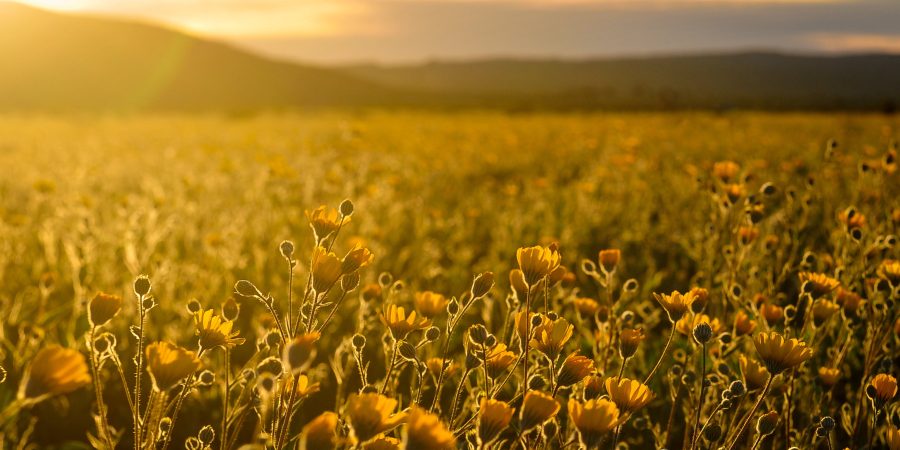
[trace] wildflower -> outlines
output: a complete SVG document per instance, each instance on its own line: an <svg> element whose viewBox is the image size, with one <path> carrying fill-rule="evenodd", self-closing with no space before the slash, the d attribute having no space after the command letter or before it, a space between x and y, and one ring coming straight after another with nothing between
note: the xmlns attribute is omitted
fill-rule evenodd
<svg viewBox="0 0 900 450"><path fill-rule="evenodd" d="M579 297L573 301L576 310L584 317L592 318L598 311L600 307L599 303L594 300L590 298L583 298Z"/></svg>
<svg viewBox="0 0 900 450"><path fill-rule="evenodd" d="M597 448L605 434L611 431L621 423L619 410L615 403L605 399L592 400L582 403L573 398L569 400L568 406L569 416L578 431L581 443L588 449Z"/></svg>
<svg viewBox="0 0 900 450"><path fill-rule="evenodd" d="M892 426L888 426L885 438L885 441L888 446L889 450L900 450L900 429Z"/></svg>
<svg viewBox="0 0 900 450"><path fill-rule="evenodd" d="M756 321L751 319L747 313L741 310L735 314L734 327L735 333L737 336L741 336L746 335L752 333L755 329L757 325Z"/></svg>
<svg viewBox="0 0 900 450"><path fill-rule="evenodd" d="M851 291L842 288L838 288L835 298L835 303L839 304L847 317L851 317L855 316L857 310L865 303L859 295Z"/></svg>
<svg viewBox="0 0 900 450"><path fill-rule="evenodd" d="M525 281L528 286L533 286L546 277L560 266L560 255L558 251L549 247L533 246L535 247L519 248L516 255L519 268L523 273Z"/></svg>
<svg viewBox="0 0 900 450"><path fill-rule="evenodd" d="M442 365L444 362L443 358L437 357L433 357L426 360L426 366L429 372L437 379L440 375L442 369ZM444 369L444 373L447 378L455 374L458 368L453 362L448 360L446 369ZM504 344L498 344L499 346ZM490 365L490 359L489 362Z"/></svg>
<svg viewBox="0 0 900 450"><path fill-rule="evenodd" d="M692 287L688 293L693 299L690 305L690 310L698 313L704 310L709 299L709 293L707 289L699 287Z"/></svg>
<svg viewBox="0 0 900 450"><path fill-rule="evenodd" d="M298 397L302 398L318 392L320 387L319 383L313 383L307 375L300 375L296 377L296 382L289 378L286 386L288 394L293 387Z"/></svg>
<svg viewBox="0 0 900 450"><path fill-rule="evenodd" d="M481 298L488 294L494 285L494 276L493 272L485 272L479 274L473 281L473 283L470 292L473 299Z"/></svg>
<svg viewBox="0 0 900 450"><path fill-rule="evenodd" d="M345 411L353 436L361 442L365 443L379 434L394 428L406 419L406 413L393 413L397 406L398 401L376 393L363 393L361 394L351 394L348 399Z"/></svg>
<svg viewBox="0 0 900 450"><path fill-rule="evenodd" d="M784 319L784 308L774 305L770 303L766 302L759 307L760 315L765 319L767 324L772 325L776 324L780 322Z"/></svg>
<svg viewBox="0 0 900 450"><path fill-rule="evenodd" d="M854 208L848 208L839 215L839 220L846 228L848 230L863 228L866 223L866 217Z"/></svg>
<svg viewBox="0 0 900 450"><path fill-rule="evenodd" d="M312 260L312 284L315 292L321 294L326 292L338 281L343 274L343 263L333 252L329 252L319 245L315 248Z"/></svg>
<svg viewBox="0 0 900 450"><path fill-rule="evenodd" d="M549 320L544 316L531 312L528 313L527 320L525 318L525 311L524 309L516 313L515 318L515 325L518 336L522 339L526 339L526 327L528 327L528 332L535 333L537 327L533 326L532 323L535 319L536 316L541 322L540 326Z"/></svg>
<svg viewBox="0 0 900 450"><path fill-rule="evenodd" d="M628 413L632 413L646 406L654 397L648 386L638 381L626 378L614 377L606 378L605 385L606 390L611 399L621 411Z"/></svg>
<svg viewBox="0 0 900 450"><path fill-rule="evenodd" d="M584 396L585 400L589 400L598 398L602 393L603 385L603 381L601 376L597 375L589 375L584 381Z"/></svg>
<svg viewBox="0 0 900 450"><path fill-rule="evenodd" d="M743 226L738 229L738 234L740 242L744 245L748 245L754 241L758 237L759 233L758 229L754 227Z"/></svg>
<svg viewBox="0 0 900 450"><path fill-rule="evenodd" d="M321 335L317 332L312 332L303 334L297 336L284 347L282 358L283 364L287 367L290 372L294 374L306 369L315 356L316 352L316 343L319 339Z"/></svg>
<svg viewBox="0 0 900 450"><path fill-rule="evenodd" d="M486 362L486 368L490 377L495 378L512 365L512 364L516 359L516 355L511 351L507 350L507 345L500 343L497 344L487 351L485 356Z"/></svg>
<svg viewBox="0 0 900 450"><path fill-rule="evenodd" d="M482 446L486 446L493 442L508 426L515 410L505 402L497 400L483 398L480 403L478 429L478 438Z"/></svg>
<svg viewBox="0 0 900 450"><path fill-rule="evenodd" d="M421 292L417 292L414 297L414 304L417 311L425 318L431 319L444 312L449 301L447 298L440 294L430 291L425 291Z"/></svg>
<svg viewBox="0 0 900 450"><path fill-rule="evenodd" d="M734 179L738 173L740 169L739 165L732 161L720 161L713 164L713 173L716 178L725 183L726 183Z"/></svg>
<svg viewBox="0 0 900 450"><path fill-rule="evenodd" d="M723 329L721 322L717 319L712 319L705 314L696 314L696 315L684 317L676 323L676 330L681 333L687 336L691 336L696 327L701 324L705 324L709 326L712 334L717 335L721 333Z"/></svg>
<svg viewBox="0 0 900 450"><path fill-rule="evenodd" d="M535 328L534 338L530 341L529 345L533 348L539 351L553 360L557 357L565 343L571 338L573 331L573 327L564 318L560 317L553 321L547 321Z"/></svg>
<svg viewBox="0 0 900 450"><path fill-rule="evenodd" d="M335 449L338 443L338 435L336 430L338 422L338 416L333 412L328 411L319 415L303 427L300 436L300 450L330 450Z"/></svg>
<svg viewBox="0 0 900 450"><path fill-rule="evenodd" d="M371 302L377 300L381 300L383 291L382 286L376 283L371 283L364 287L361 293L363 300L367 302Z"/></svg>
<svg viewBox="0 0 900 450"><path fill-rule="evenodd" d="M840 307L834 302L824 299L819 299L814 302L812 308L812 314L814 323L816 326L820 326L824 323L835 313L840 310Z"/></svg>
<svg viewBox="0 0 900 450"><path fill-rule="evenodd" d="M401 446L401 441L398 439L380 434L363 446L363 450L400 450Z"/></svg>
<svg viewBox="0 0 900 450"><path fill-rule="evenodd" d="M97 327L102 326L114 317L120 311L123 300L121 297L100 292L96 294L89 303L88 318L92 326Z"/></svg>
<svg viewBox="0 0 900 450"><path fill-rule="evenodd" d="M805 343L794 338L787 340L781 335L776 332L769 333L761 333L754 340L754 342L757 352L769 371L773 376L778 374L787 369L795 367L804 362L812 357L813 352Z"/></svg>
<svg viewBox="0 0 900 450"><path fill-rule="evenodd" d="M896 286L900 285L900 261L896 260L887 259L882 261L877 270L878 275L882 278L888 280L892 286Z"/></svg>
<svg viewBox="0 0 900 450"><path fill-rule="evenodd" d="M560 406L554 398L549 395L539 391L531 390L525 396L520 411L520 418L521 432L526 432L540 425L554 417L558 413Z"/></svg>
<svg viewBox="0 0 900 450"><path fill-rule="evenodd" d="M514 269L510 271L509 276L510 286L517 299L521 302L525 302L529 288L525 280L524 273L518 269Z"/></svg>
<svg viewBox="0 0 900 450"><path fill-rule="evenodd" d="M306 215L309 221L317 242L321 242L338 229L342 223L350 223L350 217L344 217L335 209L322 205L312 211L306 211Z"/></svg>
<svg viewBox="0 0 900 450"><path fill-rule="evenodd" d="M800 280L803 285L803 291L811 294L814 298L818 298L828 294L837 289L840 285L839 281L820 273L802 272L799 275Z"/></svg>
<svg viewBox="0 0 900 450"><path fill-rule="evenodd" d="M820 367L818 371L819 378L824 385L828 387L831 387L835 385L839 379L841 371L838 368Z"/></svg>
<svg viewBox="0 0 900 450"><path fill-rule="evenodd" d="M621 257L621 251L618 249L604 249L599 252L598 260L600 264L601 269L606 273L611 273L615 271Z"/></svg>
<svg viewBox="0 0 900 450"><path fill-rule="evenodd" d="M743 355L739 355L739 366L745 383L749 391L761 389L764 387L769 377L769 373L767 369L756 361Z"/></svg>
<svg viewBox="0 0 900 450"><path fill-rule="evenodd" d="M145 350L147 361L147 368L156 391L164 392L178 384L182 380L196 372L202 365L195 353L166 342L157 342L147 346Z"/></svg>
<svg viewBox="0 0 900 450"><path fill-rule="evenodd" d="M212 349L218 347L223 347L230 348L242 344L245 340L239 337L237 331L232 332L233 325L233 321L224 320L215 314L213 309L197 312L194 316L194 321L197 328L196 333L199 337L199 345L201 349Z"/></svg>
<svg viewBox="0 0 900 450"><path fill-rule="evenodd" d="M877 374L871 381L867 394L873 402L876 410L882 409L896 394L898 389L897 380L893 376L886 374Z"/></svg>
<svg viewBox="0 0 900 450"><path fill-rule="evenodd" d="M629 358L635 354L641 342L647 339L641 327L635 329L624 329L620 332L619 341L619 348L620 354L623 359Z"/></svg>
<svg viewBox="0 0 900 450"><path fill-rule="evenodd" d="M345 274L353 273L371 264L374 259L374 256L368 248L360 247L355 247L346 254L341 262L341 271Z"/></svg>
<svg viewBox="0 0 900 450"><path fill-rule="evenodd" d="M32 399L41 400L48 397L65 394L76 390L90 383L91 379L84 356L78 351L61 347L57 345L52 345L41 349L35 356L26 370L21 382L18 394L18 399Z"/></svg>
<svg viewBox="0 0 900 450"><path fill-rule="evenodd" d="M404 450L456 450L456 440L453 434L441 420L437 415L431 413L424 409L415 406L411 408L406 426L403 433Z"/></svg>
<svg viewBox="0 0 900 450"><path fill-rule="evenodd" d="M740 183L733 183L725 186L724 189L725 194L731 204L735 203L743 196L744 192L744 185Z"/></svg>
<svg viewBox="0 0 900 450"><path fill-rule="evenodd" d="M557 384L562 387L567 387L579 382L589 375L594 370L594 360L575 353L567 356L559 370L557 380Z"/></svg>
<svg viewBox="0 0 900 450"><path fill-rule="evenodd" d="M407 336L410 332L427 328L432 323L426 318L417 319L416 311L410 311L408 316L404 308L393 305L389 305L387 310L383 315L383 320L390 330L393 337L398 340Z"/></svg>
<svg viewBox="0 0 900 450"><path fill-rule="evenodd" d="M683 294L677 291L672 292L674 293L661 295L654 293L654 297L666 311L670 321L674 324L678 322L689 310L690 306L694 299L694 295L690 292Z"/></svg>

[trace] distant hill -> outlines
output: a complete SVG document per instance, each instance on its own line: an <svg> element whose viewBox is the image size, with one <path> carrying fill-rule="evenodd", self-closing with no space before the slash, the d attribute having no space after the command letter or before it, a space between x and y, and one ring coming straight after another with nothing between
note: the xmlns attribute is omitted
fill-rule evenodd
<svg viewBox="0 0 900 450"><path fill-rule="evenodd" d="M489 60L469 62L437 62L419 65L397 66L362 65L345 68L346 73L391 86L453 94L462 102L477 101L527 107L539 106L601 108L714 108L731 107L773 109L894 109L900 102L900 55L804 56L757 52L751 53L670 56L572 61L550 60Z"/></svg>
<svg viewBox="0 0 900 450"><path fill-rule="evenodd" d="M900 101L900 55L803 56L768 53L717 54L573 61L500 59L464 62L438 62L418 65L322 67L271 60L224 43L199 38L163 27L109 18L55 13L0 0L0 111L91 111L198 110L245 111L262 109L376 106L438 108L573 109L675 109L690 108L839 109L894 110Z"/></svg>
<svg viewBox="0 0 900 450"><path fill-rule="evenodd" d="M225 44L200 39L166 28L120 20L53 13L16 3L0 1L0 110L75 110L218 109L235 110L306 106L341 106L389 104L403 98L396 92L333 70L269 60Z"/></svg>

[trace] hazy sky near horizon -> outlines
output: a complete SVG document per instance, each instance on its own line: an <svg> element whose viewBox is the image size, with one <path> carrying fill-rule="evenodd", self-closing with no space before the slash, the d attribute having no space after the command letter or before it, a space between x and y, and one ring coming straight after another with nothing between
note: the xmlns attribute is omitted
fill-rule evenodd
<svg viewBox="0 0 900 450"><path fill-rule="evenodd" d="M418 62L433 59L463 59L501 56L514 57L556 57L571 58L746 49L772 49L809 52L855 52L882 51L900 53L900 0L21 0L25 3L56 10L96 13L147 20L232 42L276 57L323 63L372 62Z"/></svg>

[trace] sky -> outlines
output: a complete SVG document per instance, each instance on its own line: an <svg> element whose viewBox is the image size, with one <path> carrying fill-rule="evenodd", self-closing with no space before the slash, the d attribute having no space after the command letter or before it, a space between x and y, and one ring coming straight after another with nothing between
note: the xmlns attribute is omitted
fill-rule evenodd
<svg viewBox="0 0 900 450"><path fill-rule="evenodd" d="M820 53L883 52L900 53L900 0L26 0L22 2L50 9L127 17L169 25L196 34L223 40L278 58L329 64L370 62L389 64L498 57L544 58L581 58L740 50L777 50Z"/></svg>

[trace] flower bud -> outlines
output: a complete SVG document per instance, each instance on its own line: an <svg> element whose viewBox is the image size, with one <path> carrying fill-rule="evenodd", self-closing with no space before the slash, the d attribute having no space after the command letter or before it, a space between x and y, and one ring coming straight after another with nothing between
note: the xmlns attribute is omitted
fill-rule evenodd
<svg viewBox="0 0 900 450"><path fill-rule="evenodd" d="M147 295L151 290L151 284L148 275L141 275L136 278L134 282L133 287L135 294L139 297L143 297Z"/></svg>
<svg viewBox="0 0 900 450"><path fill-rule="evenodd" d="M281 253L283 257L290 261L292 257L295 248L293 243L288 240L284 240L286 241L282 241L279 247Z"/></svg>
<svg viewBox="0 0 900 450"><path fill-rule="evenodd" d="M481 298L489 293L494 284L494 274L491 272L485 272L480 274L474 279L471 290L471 294L473 299Z"/></svg>
<svg viewBox="0 0 900 450"><path fill-rule="evenodd" d="M777 426L779 417L778 413L774 411L770 411L762 415L758 420L756 429L758 434L765 436L773 433Z"/></svg>

